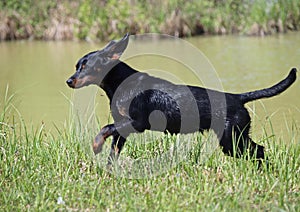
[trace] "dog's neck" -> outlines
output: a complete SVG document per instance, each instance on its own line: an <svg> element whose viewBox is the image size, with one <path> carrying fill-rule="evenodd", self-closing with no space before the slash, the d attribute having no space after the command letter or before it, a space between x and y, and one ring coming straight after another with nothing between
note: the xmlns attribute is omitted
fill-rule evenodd
<svg viewBox="0 0 300 212"><path fill-rule="evenodd" d="M121 61L119 61L106 75L103 79L99 86L105 91L111 102L112 99L114 94L123 81L130 76L138 72L123 62Z"/></svg>

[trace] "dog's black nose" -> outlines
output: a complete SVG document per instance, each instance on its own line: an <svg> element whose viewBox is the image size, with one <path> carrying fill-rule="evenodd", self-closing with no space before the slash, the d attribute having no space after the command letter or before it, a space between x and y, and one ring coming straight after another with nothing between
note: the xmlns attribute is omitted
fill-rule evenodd
<svg viewBox="0 0 300 212"><path fill-rule="evenodd" d="M73 79L69 78L66 82L69 86L73 84Z"/></svg>
<svg viewBox="0 0 300 212"><path fill-rule="evenodd" d="M75 80L76 81L75 79L71 77L72 78L70 78L66 81L67 85L71 88L75 88L75 82L76 84Z"/></svg>

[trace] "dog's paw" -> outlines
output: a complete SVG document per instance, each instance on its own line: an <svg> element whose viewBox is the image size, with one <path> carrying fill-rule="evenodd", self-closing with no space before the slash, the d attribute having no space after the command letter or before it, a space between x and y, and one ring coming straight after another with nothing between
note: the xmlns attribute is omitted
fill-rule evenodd
<svg viewBox="0 0 300 212"><path fill-rule="evenodd" d="M98 135L97 135L93 143L93 150L95 155L101 152L102 151L102 147L105 141L105 138L100 134Z"/></svg>

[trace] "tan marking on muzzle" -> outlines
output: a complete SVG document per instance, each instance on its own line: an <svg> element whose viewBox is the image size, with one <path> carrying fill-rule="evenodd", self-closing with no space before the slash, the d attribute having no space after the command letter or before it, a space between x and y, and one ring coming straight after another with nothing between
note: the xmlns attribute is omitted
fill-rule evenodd
<svg viewBox="0 0 300 212"><path fill-rule="evenodd" d="M88 76L86 76L82 78L80 79L81 78L74 79L76 80L74 84L75 88L79 88L85 86L95 83L96 85L97 81L96 83L96 77Z"/></svg>

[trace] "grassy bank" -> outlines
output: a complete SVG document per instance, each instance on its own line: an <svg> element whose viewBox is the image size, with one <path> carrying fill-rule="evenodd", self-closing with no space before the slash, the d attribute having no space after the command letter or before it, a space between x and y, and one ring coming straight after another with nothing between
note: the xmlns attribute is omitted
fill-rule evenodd
<svg viewBox="0 0 300 212"><path fill-rule="evenodd" d="M114 0L104 1L87 0L73 1L50 1L28 0L21 1L17 0L0 1L0 40L31 39L58 40L72 40L76 39L85 40L109 40L127 32L132 34L143 33L163 33L182 37L203 34L232 34L264 35L285 32L289 30L298 30L300 26L300 0L243 1L231 0L227 1L219 0L212 1L206 0L201 1L191 0L187 1L183 0L161 1L149 0L126 0L118 1Z"/></svg>
<svg viewBox="0 0 300 212"><path fill-rule="evenodd" d="M6 97L5 104L0 105L0 211L37 210L41 211L56 210L71 210L126 211L130 210L147 211L151 210L156 211L201 211L212 210L223 211L228 210L241 211L264 210L276 210L299 211L300 207L299 201L300 185L299 173L300 165L299 126L292 126L289 131L289 140L284 142L270 131L265 129L265 134L259 142L265 145L270 162L270 169L264 167L258 171L255 163L226 157L218 150L214 152L204 161L199 160L200 145L195 144L189 151L186 159L164 173L153 178L130 179L106 172L98 161L102 158L106 159L106 153L95 157L91 154L90 143L95 132L84 128L78 128L70 121L62 128L57 129L57 133L50 133L43 124L37 129L32 128L24 122L13 106L11 97ZM128 158L150 157L161 154L175 141L164 135L161 141L145 144L128 140L121 160ZM200 143L203 136L198 136Z"/></svg>

